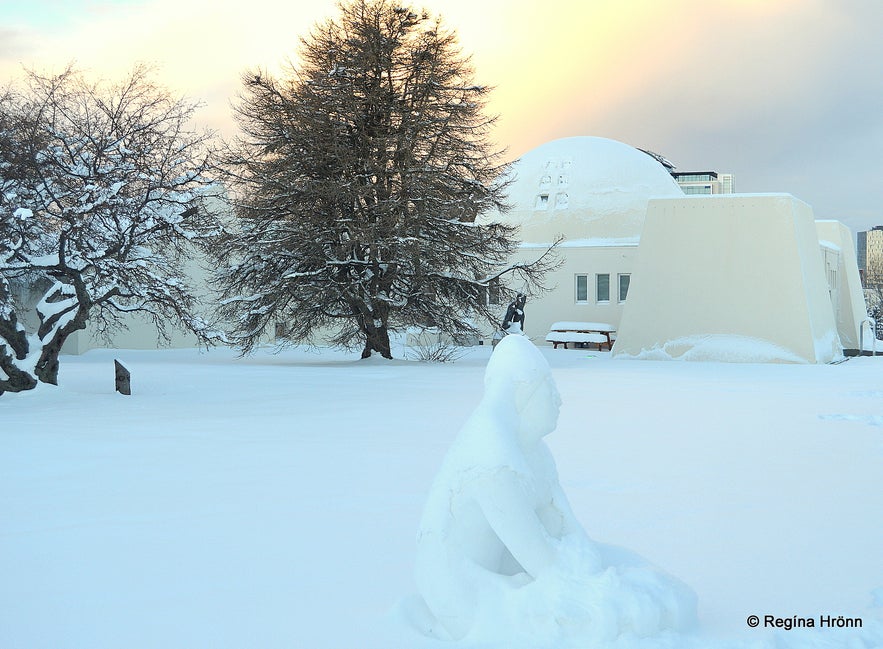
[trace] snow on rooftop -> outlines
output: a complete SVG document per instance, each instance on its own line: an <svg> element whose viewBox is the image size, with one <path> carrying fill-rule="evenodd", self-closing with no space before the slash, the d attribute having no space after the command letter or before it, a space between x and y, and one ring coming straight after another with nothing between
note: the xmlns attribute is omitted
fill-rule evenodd
<svg viewBox="0 0 883 649"><path fill-rule="evenodd" d="M522 239L527 242L547 241L562 233L567 239L609 239L639 237L648 201L652 197L684 197L683 192L663 166L651 156L622 142L600 137L580 136L560 139L545 143L522 156L513 167L514 181L510 188L510 199L514 207L503 219L521 225Z"/></svg>

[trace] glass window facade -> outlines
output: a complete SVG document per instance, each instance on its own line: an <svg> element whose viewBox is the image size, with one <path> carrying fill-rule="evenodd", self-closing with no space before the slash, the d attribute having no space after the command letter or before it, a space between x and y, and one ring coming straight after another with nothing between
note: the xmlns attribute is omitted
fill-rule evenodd
<svg viewBox="0 0 883 649"><path fill-rule="evenodd" d="M717 179L717 175L708 173L701 173L697 174L675 174L675 177L678 182L709 182Z"/></svg>
<svg viewBox="0 0 883 649"><path fill-rule="evenodd" d="M682 184L681 188L684 194L689 195L708 195L712 194L712 185L693 185L683 186Z"/></svg>

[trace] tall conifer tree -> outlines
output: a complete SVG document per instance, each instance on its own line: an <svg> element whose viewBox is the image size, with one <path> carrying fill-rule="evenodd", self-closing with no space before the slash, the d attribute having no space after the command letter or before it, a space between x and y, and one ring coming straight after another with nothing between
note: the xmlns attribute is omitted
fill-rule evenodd
<svg viewBox="0 0 883 649"><path fill-rule="evenodd" d="M332 344L362 347L362 358L377 353L391 358L389 332L413 326L433 327L447 333L471 332L481 320L496 321L500 314L487 302L487 288L500 286L503 301L513 295L505 280L518 276L521 290L539 290L542 274L554 263L550 253L530 264L510 264L517 242L509 225L476 221L479 214L505 209L506 165L488 138L495 119L484 114L489 88L474 83L470 60L461 53L455 35L437 19L386 0L355 0L339 6L339 16L319 25L301 41L300 57L280 79L263 71L246 73L236 112L242 133L229 152L228 164L235 221L217 247L222 262L215 279L223 294L221 316L232 324L231 338L248 352L274 324L282 322L291 343L308 341L318 331L331 332Z"/></svg>

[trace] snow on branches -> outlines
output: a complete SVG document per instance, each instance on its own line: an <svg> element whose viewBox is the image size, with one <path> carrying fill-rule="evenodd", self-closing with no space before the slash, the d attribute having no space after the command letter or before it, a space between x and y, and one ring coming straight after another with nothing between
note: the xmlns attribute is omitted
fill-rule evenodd
<svg viewBox="0 0 883 649"><path fill-rule="evenodd" d="M218 221L205 204L213 182L209 174L213 166L208 134L190 132L188 126L197 104L173 97L152 82L148 70L139 66L121 83L92 82L72 67L57 75L46 76L28 71L26 85L0 98L0 226L0 359L15 357L20 368L42 382L57 383L58 354L66 338L92 321L99 332L110 331L120 323L120 313L137 311L148 316L165 336L167 323L191 331L205 343L212 334L205 323L194 315L197 300L184 278L183 260L219 230ZM38 287L43 294L35 308L39 326L27 336L25 357L36 356L36 361L18 358L21 344L12 344L22 326L15 312L28 306L15 299L15 287L32 291ZM17 390L8 377L0 380L0 390Z"/></svg>
<svg viewBox="0 0 883 649"><path fill-rule="evenodd" d="M346 347L363 345L363 357L375 352L390 357L389 332L416 325L454 333L473 332L476 320L497 321L485 298L490 282L519 272L527 287L537 289L543 273L555 262L546 254L535 264L508 265L516 245L514 229L502 223L478 224L478 214L505 209L506 165L488 137L495 118L482 114L488 87L473 83L469 59L461 54L455 36L436 19L385 0L353 0L340 6L340 17L317 26L302 42L300 65L278 80L262 70L245 75L237 115L242 134L226 153L236 227L223 237L217 251L222 262L214 280L224 295L219 314L232 325L231 339L248 352L276 322L284 322L290 343L309 341L316 330L336 332L331 342Z"/></svg>

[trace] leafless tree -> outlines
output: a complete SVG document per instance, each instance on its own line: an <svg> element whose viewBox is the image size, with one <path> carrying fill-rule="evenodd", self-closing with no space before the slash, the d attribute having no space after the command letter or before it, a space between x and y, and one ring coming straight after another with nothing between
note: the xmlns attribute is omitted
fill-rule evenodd
<svg viewBox="0 0 883 649"><path fill-rule="evenodd" d="M99 332L109 332L121 324L122 314L139 312L155 323L162 337L170 325L192 332L205 343L215 334L196 313L196 300L181 266L185 257L219 231L217 218L206 208L204 198L212 181L207 172L212 168L208 134L190 132L189 125L197 104L174 97L152 82L149 70L139 66L121 83L92 82L74 68L50 77L29 71L25 85L4 95L0 104L0 335L0 392L33 388L38 381L57 384L60 351L66 339L92 321ZM44 289L35 309L39 325L27 332L12 287L16 285Z"/></svg>

